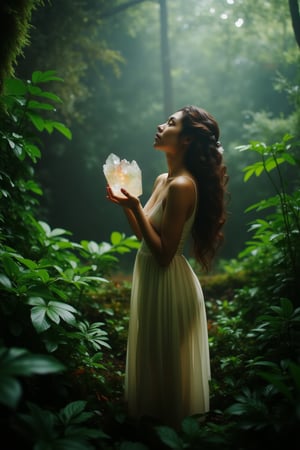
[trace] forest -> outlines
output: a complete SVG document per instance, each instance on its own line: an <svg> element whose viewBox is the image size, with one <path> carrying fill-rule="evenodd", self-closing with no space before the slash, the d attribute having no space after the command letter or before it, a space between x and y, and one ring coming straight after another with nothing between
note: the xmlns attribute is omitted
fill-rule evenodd
<svg viewBox="0 0 300 450"><path fill-rule="evenodd" d="M300 421L300 199L299 178L300 154L300 9L298 0L49 0L3 0L0 6L0 290L0 420L3 442L13 450L143 450L162 449L247 450L280 449L295 442ZM206 274L190 254L186 255L201 283L205 298L211 362L210 411L203 417L185 417L180 430L145 420L137 425L127 415L123 394L133 261L140 243L133 235L125 216L106 199L103 165L111 152L130 161L135 160L141 169L143 186L142 203L149 197L157 174L166 171L164 156L152 147L158 124L183 105L199 105L212 113L218 120L229 179L228 219L225 228L225 240L211 271Z"/></svg>

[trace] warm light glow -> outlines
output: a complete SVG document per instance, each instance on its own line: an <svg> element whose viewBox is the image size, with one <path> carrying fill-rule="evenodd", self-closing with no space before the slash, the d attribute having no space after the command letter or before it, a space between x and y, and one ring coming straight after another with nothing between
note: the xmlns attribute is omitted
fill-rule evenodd
<svg viewBox="0 0 300 450"><path fill-rule="evenodd" d="M140 196L142 193L142 186L141 171L138 165L135 160L129 162L125 159L120 160L118 156L112 153L108 157L105 164L103 166L103 170L105 177L107 181L114 193L114 194L121 195L120 190L121 188L125 188L129 193L136 196Z"/></svg>

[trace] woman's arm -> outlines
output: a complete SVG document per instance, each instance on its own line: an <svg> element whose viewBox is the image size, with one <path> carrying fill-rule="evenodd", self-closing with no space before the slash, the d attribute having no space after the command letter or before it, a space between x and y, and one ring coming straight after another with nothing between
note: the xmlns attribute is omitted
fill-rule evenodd
<svg viewBox="0 0 300 450"><path fill-rule="evenodd" d="M142 209L138 206L134 213L141 230L143 236L147 244L160 265L164 267L169 265L175 254L179 244L185 222L193 210L195 199L195 190L193 182L184 177L179 177L170 183L164 208L161 229L159 233L144 214Z"/></svg>
<svg viewBox="0 0 300 450"><path fill-rule="evenodd" d="M108 198L113 202L130 209L134 217L142 235L153 254L161 266L168 266L175 254L180 240L184 224L193 209L195 198L195 189L192 181L185 177L177 177L170 183L167 194L164 209L162 221L162 226L160 232L157 231L144 212L141 204L138 198L132 196L124 189L121 190L125 197L116 197L108 187Z"/></svg>
<svg viewBox="0 0 300 450"><path fill-rule="evenodd" d="M130 225L132 230L136 236L139 240L142 240L143 237L139 226L132 210L128 208L124 207L123 209L128 221Z"/></svg>
<svg viewBox="0 0 300 450"><path fill-rule="evenodd" d="M123 206L123 209L128 221L131 228L134 233L139 240L142 240L143 236L140 229L139 225L133 212L130 208ZM152 195L160 181L165 177L166 177L166 173L158 176L154 183L154 184L152 191ZM155 201L155 198L151 195L146 205L149 209L151 208L151 204ZM109 186L107 186L108 198L110 198L109 195Z"/></svg>

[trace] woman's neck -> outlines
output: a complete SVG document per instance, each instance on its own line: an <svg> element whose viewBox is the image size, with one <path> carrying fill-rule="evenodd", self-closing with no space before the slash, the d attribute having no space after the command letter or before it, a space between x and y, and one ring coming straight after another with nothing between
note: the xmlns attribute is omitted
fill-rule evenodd
<svg viewBox="0 0 300 450"><path fill-rule="evenodd" d="M185 155L171 154L166 154L167 163L168 167L168 178L173 178L180 175L184 172L186 172L186 169L183 162L183 156Z"/></svg>

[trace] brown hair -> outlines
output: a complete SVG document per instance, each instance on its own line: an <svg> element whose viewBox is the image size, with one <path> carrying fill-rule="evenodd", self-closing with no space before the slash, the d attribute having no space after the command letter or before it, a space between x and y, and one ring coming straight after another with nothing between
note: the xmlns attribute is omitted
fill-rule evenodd
<svg viewBox="0 0 300 450"><path fill-rule="evenodd" d="M222 228L227 218L225 201L226 197L226 185L228 181L227 171L223 161L219 139L220 133L218 123L212 115L203 109L193 106L186 106L180 109L183 113L181 135L191 137L191 142L185 154L185 165L189 172L193 175L197 182L198 194L198 203L194 223L192 229L192 233L194 253L196 259L201 265L207 272L211 267L213 259L224 238Z"/></svg>

